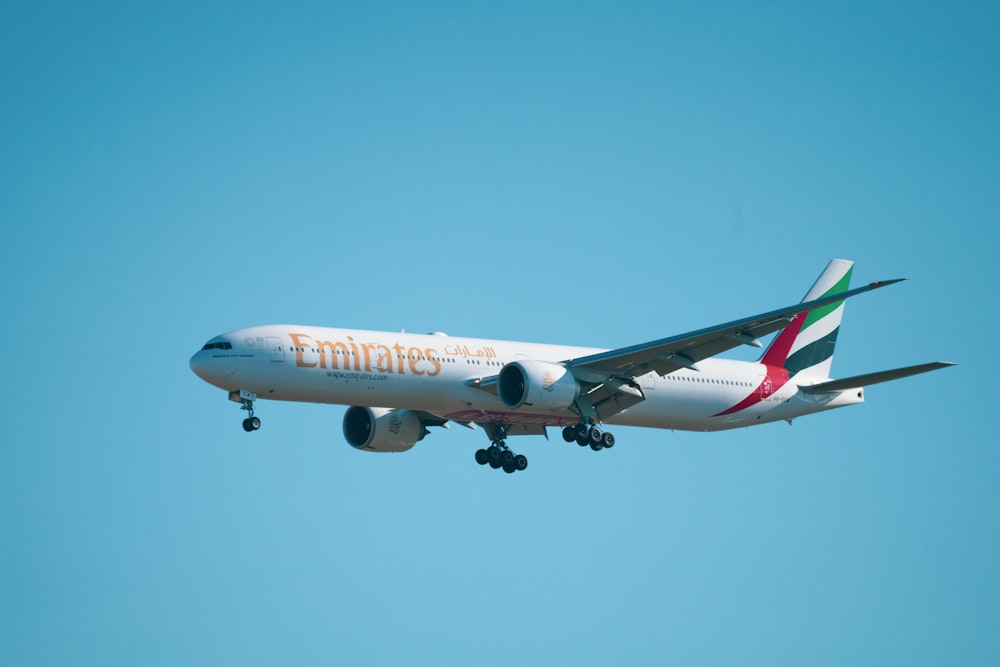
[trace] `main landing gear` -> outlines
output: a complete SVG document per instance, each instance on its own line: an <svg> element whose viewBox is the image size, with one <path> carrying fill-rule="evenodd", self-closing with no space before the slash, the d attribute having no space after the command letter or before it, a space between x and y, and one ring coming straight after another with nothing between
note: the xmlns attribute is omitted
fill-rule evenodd
<svg viewBox="0 0 1000 667"><path fill-rule="evenodd" d="M253 404L256 397L255 393L244 390L240 390L235 392L230 392L229 397L232 401L241 403L241 409L247 411L248 415L242 422L243 429L247 432L252 432L261 429L261 421L258 417L254 416Z"/></svg>
<svg viewBox="0 0 1000 667"><path fill-rule="evenodd" d="M509 426L500 424L493 427L487 431L492 443L488 448L476 450L475 461L481 465L488 465L494 469L502 469L508 474L527 469L528 461L524 455L514 454L506 444L505 438Z"/></svg>
<svg viewBox="0 0 1000 667"><path fill-rule="evenodd" d="M567 443L575 442L582 447L589 446L594 451L599 451L602 449L609 449L613 447L615 443L615 437L609 432L603 432L597 427L582 423L575 426L569 426L563 429L562 434L563 438Z"/></svg>

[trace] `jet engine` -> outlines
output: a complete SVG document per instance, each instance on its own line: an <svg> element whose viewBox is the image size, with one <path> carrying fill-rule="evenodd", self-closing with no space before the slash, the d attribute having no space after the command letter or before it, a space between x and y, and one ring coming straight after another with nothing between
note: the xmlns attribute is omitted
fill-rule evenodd
<svg viewBox="0 0 1000 667"><path fill-rule="evenodd" d="M344 437L350 445L360 450L380 452L403 452L408 450L428 433L418 415L412 411L352 406L346 411L343 422Z"/></svg>
<svg viewBox="0 0 1000 667"><path fill-rule="evenodd" d="M524 407L534 410L560 410L570 407L579 396L581 391L579 383L568 369L560 364L538 361L517 361L505 365L501 370L498 377L498 397L507 407L513 409Z"/></svg>

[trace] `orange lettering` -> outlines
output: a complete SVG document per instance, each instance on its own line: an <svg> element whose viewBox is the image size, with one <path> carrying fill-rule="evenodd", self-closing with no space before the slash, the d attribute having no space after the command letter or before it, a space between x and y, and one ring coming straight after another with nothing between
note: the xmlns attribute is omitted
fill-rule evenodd
<svg viewBox="0 0 1000 667"><path fill-rule="evenodd" d="M368 343L370 344L361 344L364 351L365 367L365 371L369 372L372 370L371 365L371 351L375 349L377 345Z"/></svg>
<svg viewBox="0 0 1000 667"><path fill-rule="evenodd" d="M304 334L290 333L289 336L291 337L296 354L296 365L300 367L313 367L317 366L317 362L312 362L308 363L303 360L303 349L308 345L300 339L304 338L311 341L310 337Z"/></svg>
<svg viewBox="0 0 1000 667"><path fill-rule="evenodd" d="M424 375L424 372L418 369L417 366L421 352L420 348L412 347L408 349L410 371L414 375Z"/></svg>
<svg viewBox="0 0 1000 667"><path fill-rule="evenodd" d="M442 363L438 356L438 351L433 348L422 349L415 347L407 348L397 342L392 347L379 343L356 343L352 336L347 336L347 342L320 340L315 340L305 333L289 333L296 356L296 366L306 368L320 367L326 369L329 355L329 369L341 369L341 364L337 357L343 356L343 370L350 370L352 365L349 359L354 358L353 370L360 371L363 365L365 371L371 372L373 368L380 373L392 373L405 374L408 365L410 373L416 376L426 375L437 376L442 372ZM314 347L318 353L318 361L307 361L303 352ZM429 366L422 366L421 361L426 361Z"/></svg>
<svg viewBox="0 0 1000 667"><path fill-rule="evenodd" d="M404 349L402 345L397 342L392 348L396 353L397 362L398 366L398 374L404 374Z"/></svg>
<svg viewBox="0 0 1000 667"><path fill-rule="evenodd" d="M339 342L319 341L315 341L320 354L320 359L319 363L321 368L326 368L326 351L329 350L331 359L331 363L330 368L335 369L339 369L339 363L337 357L338 350L341 351L346 359L348 350L347 346L343 343Z"/></svg>
<svg viewBox="0 0 1000 667"><path fill-rule="evenodd" d="M376 365L377 371L381 373L392 373L393 371L391 357L391 350L387 346L379 344L377 346L379 350Z"/></svg>
<svg viewBox="0 0 1000 667"><path fill-rule="evenodd" d="M348 336L348 340L351 348L353 359L354 357L354 371L360 371L360 359L359 352L357 347L354 343L352 337ZM346 363L345 365L345 371L347 368Z"/></svg>
<svg viewBox="0 0 1000 667"><path fill-rule="evenodd" d="M438 375L441 371L441 362L436 358L437 354L437 350L429 348L424 351L427 358L435 368L431 371L427 371L427 375L432 376Z"/></svg>

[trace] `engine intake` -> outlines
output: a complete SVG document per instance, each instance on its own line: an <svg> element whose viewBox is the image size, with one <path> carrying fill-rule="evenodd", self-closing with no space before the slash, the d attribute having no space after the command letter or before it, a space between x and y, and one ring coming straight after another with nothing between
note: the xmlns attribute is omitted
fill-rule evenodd
<svg viewBox="0 0 1000 667"><path fill-rule="evenodd" d="M579 396L581 390L578 382L565 366L556 363L536 361L517 361L505 365L501 370L498 377L498 395L502 403L509 408L514 409L525 407L534 410L560 410L570 407Z"/></svg>
<svg viewBox="0 0 1000 667"><path fill-rule="evenodd" d="M344 437L351 446L361 450L380 452L404 452L411 448L428 433L418 415L412 411L352 406L346 411L343 422Z"/></svg>

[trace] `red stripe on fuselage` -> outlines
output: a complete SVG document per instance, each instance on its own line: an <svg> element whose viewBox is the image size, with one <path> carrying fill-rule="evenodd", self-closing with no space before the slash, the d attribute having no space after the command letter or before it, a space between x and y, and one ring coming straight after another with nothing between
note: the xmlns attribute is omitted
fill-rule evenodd
<svg viewBox="0 0 1000 667"><path fill-rule="evenodd" d="M741 411L757 404L780 390L789 381L789 373L784 367L767 365L766 370L766 375L756 389L739 403L732 407L712 416L715 417L722 416Z"/></svg>
<svg viewBox="0 0 1000 667"><path fill-rule="evenodd" d="M782 330L768 348L761 360L766 369L766 374L760 385L739 403L728 409L712 416L718 417L738 412L757 404L779 390L789 380L789 373L783 366L796 339L799 334L808 314L807 310L796 315L790 324Z"/></svg>

